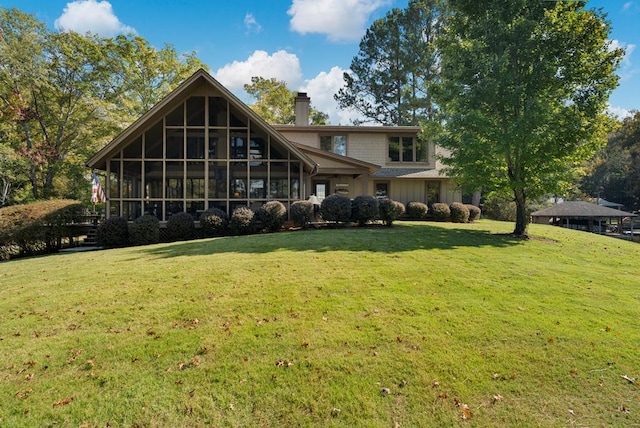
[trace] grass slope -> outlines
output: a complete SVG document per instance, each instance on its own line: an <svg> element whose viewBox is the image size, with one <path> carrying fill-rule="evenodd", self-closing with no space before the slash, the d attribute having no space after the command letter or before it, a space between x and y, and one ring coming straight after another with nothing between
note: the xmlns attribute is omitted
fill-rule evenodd
<svg viewBox="0 0 640 428"><path fill-rule="evenodd" d="M401 223L392 228L318 230L223 238L19 260L0 263L0 426L334 426L399 427L420 426L640 426L640 387L620 376L640 377L640 293L638 275L640 248L637 244L565 229L531 225L530 232L538 238L523 242L507 236L512 224L484 221L474 224Z"/></svg>

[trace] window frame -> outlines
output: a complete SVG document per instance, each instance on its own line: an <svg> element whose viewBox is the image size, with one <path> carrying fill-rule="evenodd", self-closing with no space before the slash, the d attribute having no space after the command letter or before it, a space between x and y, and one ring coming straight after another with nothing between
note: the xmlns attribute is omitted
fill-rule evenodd
<svg viewBox="0 0 640 428"><path fill-rule="evenodd" d="M342 156L347 156L348 150L347 151L348 145L348 136L345 134L330 134L324 133L326 134L319 134L318 138L319 144L319 148L324 151ZM336 143L336 138L342 138L344 142L344 153L340 153L336 151L337 144ZM328 149L323 148L323 139L331 137L331 150L326 150Z"/></svg>
<svg viewBox="0 0 640 428"><path fill-rule="evenodd" d="M420 141L419 137L415 135L392 134L387 136L387 152L386 150L388 164L429 164L429 154L428 143L425 141ZM392 144L392 139L397 139L397 146L395 149L398 160L394 160L391 152ZM407 151L409 147L405 145L407 139L411 139L411 148L410 155L411 159L405 159ZM419 159L419 143L424 144L424 159Z"/></svg>

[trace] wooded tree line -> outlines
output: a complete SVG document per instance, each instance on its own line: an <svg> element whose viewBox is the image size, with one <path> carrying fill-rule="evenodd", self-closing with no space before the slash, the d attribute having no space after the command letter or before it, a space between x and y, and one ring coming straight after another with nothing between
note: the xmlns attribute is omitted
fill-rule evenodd
<svg viewBox="0 0 640 428"><path fill-rule="evenodd" d="M586 167L586 174L582 177L579 187L586 194L624 205L625 210L640 210L640 112L636 111L633 116L625 118L620 125L608 138L608 142L588 163Z"/></svg>
<svg viewBox="0 0 640 428"><path fill-rule="evenodd" d="M171 44L156 50L146 39L131 35L120 35L114 38L103 38L93 35L51 31L34 17L15 9L0 9L0 204L16 201L56 197L63 198L86 199L87 185L85 161L123 129L148 110L166 94L199 68L206 66L196 58L195 53L179 54Z"/></svg>
<svg viewBox="0 0 640 428"><path fill-rule="evenodd" d="M587 180L579 181L587 160L597 153L602 164L615 157L602 149L608 133L615 129L615 122L605 114L607 98L618 82L615 73L624 51L613 48L609 40L610 24L601 11L586 9L585 1L523 0L410 0L406 9L393 9L367 29L345 78L345 86L334 96L341 108L357 110L365 122L387 125L421 125L424 138L434 140L451 153L445 160L449 173L468 189L509 196L517 203L516 235L524 234L528 223L527 202L548 194L560 194L580 182L589 193L595 187ZM26 183L33 199L53 196L76 197L83 192L83 161L199 67L206 67L192 54L178 55L170 44L158 51L140 37L121 36L111 39L48 31L42 23L16 10L0 9L0 95L2 102L0 125L0 184ZM251 107L271 123L293 123L293 92L282 82L257 76L244 89L257 100ZM325 123L327 115L312 109L312 123ZM595 179L599 169L593 166L587 169Z"/></svg>

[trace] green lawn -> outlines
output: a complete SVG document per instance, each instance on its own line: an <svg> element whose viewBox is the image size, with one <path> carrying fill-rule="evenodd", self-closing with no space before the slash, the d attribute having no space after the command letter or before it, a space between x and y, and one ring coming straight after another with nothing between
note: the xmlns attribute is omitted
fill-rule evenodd
<svg viewBox="0 0 640 428"><path fill-rule="evenodd" d="M562 228L530 225L531 240L523 241L508 236L513 224L484 221L474 224L401 223L392 228L313 230L204 240L0 262L0 426L175 427L219 426L240 427L323 426L402 427L431 426L590 426L640 426L640 386L621 377L640 378L640 245Z"/></svg>

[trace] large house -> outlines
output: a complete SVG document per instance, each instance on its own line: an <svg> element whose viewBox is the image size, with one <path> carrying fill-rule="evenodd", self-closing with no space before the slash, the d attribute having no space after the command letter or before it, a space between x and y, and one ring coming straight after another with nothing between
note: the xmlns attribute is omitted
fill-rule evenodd
<svg viewBox="0 0 640 428"><path fill-rule="evenodd" d="M156 215L163 222L177 212L190 212L196 219L208 208L217 207L229 213L239 206L255 208L270 200L279 200L288 207L295 201L308 198L313 192L321 199L334 192L352 197L365 194L389 198L405 203L412 201L449 203L461 200L461 194L454 182L440 173L441 166L437 158L438 146L418 140L419 127L347 126L309 126L309 98L301 92L296 99L296 125L270 125L205 71L199 70L118 136L87 162L88 167L106 172L107 216L121 216L132 220L145 213Z"/></svg>

